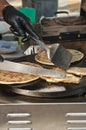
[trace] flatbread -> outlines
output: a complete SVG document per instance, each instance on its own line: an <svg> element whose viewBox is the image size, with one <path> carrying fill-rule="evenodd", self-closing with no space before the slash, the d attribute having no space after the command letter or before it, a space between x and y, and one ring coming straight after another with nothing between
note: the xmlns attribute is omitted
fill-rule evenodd
<svg viewBox="0 0 86 130"><path fill-rule="evenodd" d="M42 79L46 80L47 82L56 83L60 83L58 82L65 83L78 84L79 84L82 78L82 75L78 75L78 76L67 72L66 75L66 77L61 79L55 78L46 77L42 77ZM59 68L55 67L51 68L54 70L57 70L58 72Z"/></svg>
<svg viewBox="0 0 86 130"><path fill-rule="evenodd" d="M77 50L72 49L68 49L68 50L73 56L71 63L78 61L80 61L84 56L85 55L81 52Z"/></svg>
<svg viewBox="0 0 86 130"><path fill-rule="evenodd" d="M40 77L43 79L47 81L47 82L54 83L58 83L62 82L63 83L67 83L71 84L69 83L74 84L79 84L81 80L82 77L80 76L76 76L72 74L66 74L66 77L62 79L55 78L45 77Z"/></svg>
<svg viewBox="0 0 86 130"><path fill-rule="evenodd" d="M70 67L67 71L67 72L73 74L81 76L79 75L83 76L86 76L86 68L80 67Z"/></svg>
<svg viewBox="0 0 86 130"><path fill-rule="evenodd" d="M0 70L0 83L3 84L20 84L30 82L35 80L39 78L40 77L34 76L36 75L31 75L20 73L13 72L2 70Z"/></svg>
<svg viewBox="0 0 86 130"><path fill-rule="evenodd" d="M0 70L0 83L3 84L22 84L31 82L36 80L40 78L36 75L32 75L20 73L7 71L3 70ZM26 62L28 65L29 63L28 61L28 63ZM24 64L25 64L26 63L24 63ZM30 64L31 66L31 63ZM34 65L34 64L33 63L33 65Z"/></svg>
<svg viewBox="0 0 86 130"><path fill-rule="evenodd" d="M48 58L46 51L42 51L42 52L38 54L35 56L35 60L39 63L47 65L54 65Z"/></svg>
<svg viewBox="0 0 86 130"><path fill-rule="evenodd" d="M48 58L46 51L42 51L42 52L36 55L35 58L36 61L42 64L48 65L52 65L53 66L54 65ZM71 63L81 60L84 56L85 55L81 52L77 50L71 49L67 49L71 54L72 52L73 57Z"/></svg>

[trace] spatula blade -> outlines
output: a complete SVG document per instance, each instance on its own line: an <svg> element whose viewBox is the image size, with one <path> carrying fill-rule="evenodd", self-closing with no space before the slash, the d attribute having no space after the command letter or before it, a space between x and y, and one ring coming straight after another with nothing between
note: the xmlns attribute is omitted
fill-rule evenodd
<svg viewBox="0 0 86 130"><path fill-rule="evenodd" d="M51 63L52 61L55 65L56 66L64 70L67 70L69 67L71 63L72 57L72 55L69 51L59 44L53 44L50 48L50 57Z"/></svg>
<svg viewBox="0 0 86 130"><path fill-rule="evenodd" d="M59 78L64 78L66 75L65 71L54 70L50 69L46 69L41 67L37 67L29 65L26 65L14 62L5 60L1 62L0 63L0 70L5 70L13 72L17 72L26 74L30 74L31 76L31 74L36 75L40 76L38 77L44 76L49 77L53 78L52 77L56 78L54 77Z"/></svg>

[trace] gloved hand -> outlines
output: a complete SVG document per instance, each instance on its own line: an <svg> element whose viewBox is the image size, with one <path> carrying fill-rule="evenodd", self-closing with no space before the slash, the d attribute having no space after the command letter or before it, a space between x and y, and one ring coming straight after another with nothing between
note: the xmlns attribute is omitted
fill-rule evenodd
<svg viewBox="0 0 86 130"><path fill-rule="evenodd" d="M31 23L29 18L24 15L24 14L20 12L12 6L6 6L2 11L3 17L6 22L11 26L10 29L15 35L21 36L25 38L26 38L28 34L36 39L39 39L38 33L37 35Z"/></svg>

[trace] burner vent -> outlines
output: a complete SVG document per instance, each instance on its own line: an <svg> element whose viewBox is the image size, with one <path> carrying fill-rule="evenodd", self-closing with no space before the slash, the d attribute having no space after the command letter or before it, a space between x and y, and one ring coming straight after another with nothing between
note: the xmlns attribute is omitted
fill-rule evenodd
<svg viewBox="0 0 86 130"><path fill-rule="evenodd" d="M86 113L67 113L66 115L67 121L66 119L67 129L65 130L86 130Z"/></svg>
<svg viewBox="0 0 86 130"><path fill-rule="evenodd" d="M31 117L31 114L29 113L8 113L7 116L8 120L7 125L8 123L8 130L33 130L28 126L33 123L32 122L29 118Z"/></svg>
<svg viewBox="0 0 86 130"><path fill-rule="evenodd" d="M8 112L7 117L30 117L32 115L29 113L9 113Z"/></svg>
<svg viewBox="0 0 86 130"><path fill-rule="evenodd" d="M30 128L9 128L9 130L33 130Z"/></svg>

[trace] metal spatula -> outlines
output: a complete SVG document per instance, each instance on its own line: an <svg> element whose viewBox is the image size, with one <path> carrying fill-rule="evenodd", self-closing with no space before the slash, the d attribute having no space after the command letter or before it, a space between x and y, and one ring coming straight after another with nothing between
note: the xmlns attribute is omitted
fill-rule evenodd
<svg viewBox="0 0 86 130"><path fill-rule="evenodd" d="M67 70L70 65L72 58L72 54L62 46L59 44L54 44L50 46L52 47L48 48L45 44L45 43L38 39L36 39L33 37L31 37L32 39L36 41L40 46L41 44L41 47L47 51L48 59L49 57L50 61L54 63L54 65L64 70Z"/></svg>
<svg viewBox="0 0 86 130"><path fill-rule="evenodd" d="M27 31L30 37L36 42L44 49L47 51L48 58L49 58L51 62L52 62L58 67L64 70L68 69L68 68L70 65L72 58L72 54L65 49L64 47L59 44L54 44L50 46L52 47L48 48L42 40L40 40L40 36L39 38L38 33L37 35L34 29L31 25L32 24L28 24L27 29L30 31Z"/></svg>
<svg viewBox="0 0 86 130"><path fill-rule="evenodd" d="M58 78L64 78L66 76L66 72L61 70L46 69L46 68L31 66L33 65L27 65L23 64L10 61L3 59L3 58L0 54L0 70L5 70L13 72L18 72L26 74L38 75L40 77L44 76L49 77L53 78L51 77Z"/></svg>

